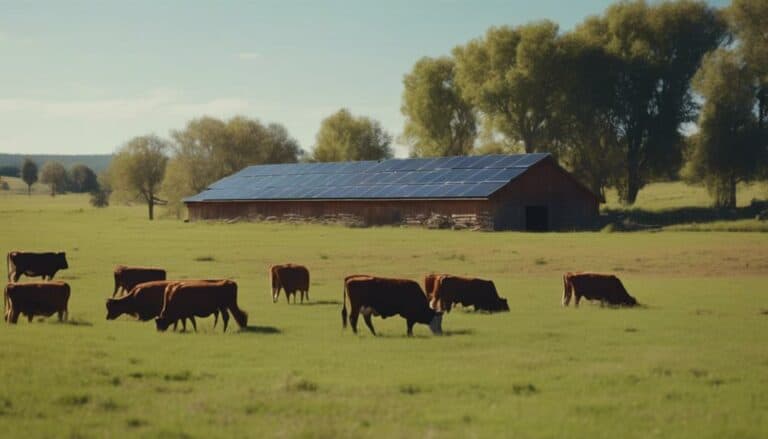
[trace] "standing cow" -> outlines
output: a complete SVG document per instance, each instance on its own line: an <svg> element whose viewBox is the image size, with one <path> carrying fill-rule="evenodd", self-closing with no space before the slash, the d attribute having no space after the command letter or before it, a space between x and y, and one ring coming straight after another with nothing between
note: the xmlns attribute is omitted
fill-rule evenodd
<svg viewBox="0 0 768 439"><path fill-rule="evenodd" d="M68 315L68 300L70 296L70 287L66 282L50 281L51 282L28 283L19 284L13 283L7 285L4 292L4 298L6 306L5 319L8 323L17 324L19 315L23 314L27 316L29 323L38 315L47 317L57 313L59 321L65 321Z"/></svg>
<svg viewBox="0 0 768 439"><path fill-rule="evenodd" d="M166 280L166 272L164 269L147 267L132 267L121 265L117 265L114 270L114 289L112 297L115 297L121 289L125 295L132 290L136 285L147 282Z"/></svg>
<svg viewBox="0 0 768 439"><path fill-rule="evenodd" d="M296 291L299 291L301 296L301 303L304 302L305 294L308 301L310 299L308 294L310 282L309 270L305 266L294 264L283 264L281 265L273 265L269 267L270 283L272 290L272 295L273 303L277 302L281 288L285 290L287 303L290 303L290 296L293 295L294 303L296 302Z"/></svg>
<svg viewBox="0 0 768 439"><path fill-rule="evenodd" d="M169 285L182 282L206 282L204 281L187 281L162 280L141 283L135 286L125 295L119 298L108 298L106 302L107 313L106 320L113 320L124 314L131 315L141 321L147 321L155 318L159 316L162 310L165 290ZM186 332L186 319L182 319L182 328ZM218 312L214 316L214 329L218 319ZM175 331L178 322L173 322ZM194 318L190 319L195 327Z"/></svg>
<svg viewBox="0 0 768 439"><path fill-rule="evenodd" d="M450 312L453 304L458 303L465 307L473 306L476 311L480 310L492 312L509 311L507 299L500 297L493 282L488 280L455 276L445 274L441 275L430 274L425 277L425 283L431 307L436 310Z"/></svg>
<svg viewBox="0 0 768 439"><path fill-rule="evenodd" d="M564 290L562 301L563 306L568 306L572 296L575 296L574 306L577 307L582 297L591 300L599 300L602 304L606 303L617 306L634 306L638 304L637 300L629 294L621 282L615 275L594 273L580 273L568 272L563 275Z"/></svg>
<svg viewBox="0 0 768 439"><path fill-rule="evenodd" d="M52 252L38 253L15 251L11 251L7 256L8 282L17 282L22 274L31 277L36 277L41 276L44 281L52 279L59 270L68 268L65 252Z"/></svg>
<svg viewBox="0 0 768 439"><path fill-rule="evenodd" d="M442 334L442 314L430 309L426 296L417 282L406 279L397 279L385 278L363 275L346 276L344 281L342 318L343 328L347 327L347 312L346 303L348 297L350 305L349 323L356 334L358 317L362 313L365 322L372 334L376 335L371 319L371 315L380 316L385 318L395 315L399 315L407 320L407 335L413 336L413 327L415 323L427 324L435 335Z"/></svg>
<svg viewBox="0 0 768 439"><path fill-rule="evenodd" d="M237 304L237 285L234 281L226 280L221 281L191 282L186 281L173 283L166 288L164 295L163 309L156 321L158 331L165 331L172 323L185 318L204 317L221 312L224 330L226 333L229 317L228 311L232 313L240 328L246 327L248 318L247 313L241 310ZM195 320L191 320L195 331L196 329Z"/></svg>

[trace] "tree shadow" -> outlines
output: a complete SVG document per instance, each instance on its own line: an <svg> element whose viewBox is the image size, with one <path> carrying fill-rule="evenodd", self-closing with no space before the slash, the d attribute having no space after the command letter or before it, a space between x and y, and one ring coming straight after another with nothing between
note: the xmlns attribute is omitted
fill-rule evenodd
<svg viewBox="0 0 768 439"><path fill-rule="evenodd" d="M457 329L453 330L444 330L442 336L446 337L455 336L472 335L474 334L474 330L470 329Z"/></svg>
<svg viewBox="0 0 768 439"><path fill-rule="evenodd" d="M655 211L637 208L625 209L607 209L600 215L600 228L609 224L617 225L619 229L638 230L682 224L734 220L753 219L760 213L768 208L768 200L752 200L749 206L738 207L733 209L729 209L710 207L686 207L665 209Z"/></svg>
<svg viewBox="0 0 768 439"><path fill-rule="evenodd" d="M243 328L240 328L240 333L264 334L279 334L283 332L279 329L271 326L263 326L249 325Z"/></svg>

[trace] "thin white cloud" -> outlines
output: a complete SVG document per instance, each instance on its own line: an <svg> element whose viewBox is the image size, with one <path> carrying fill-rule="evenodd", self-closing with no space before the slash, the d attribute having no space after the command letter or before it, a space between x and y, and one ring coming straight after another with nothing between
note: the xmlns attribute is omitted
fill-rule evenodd
<svg viewBox="0 0 768 439"><path fill-rule="evenodd" d="M30 113L57 119L69 119L99 121L110 120L114 121L132 119L147 119L155 117L194 117L206 114L216 116L226 116L244 112L251 106L248 101L240 98L222 97L198 102L186 100L181 93L169 89L154 91L141 96L125 98L113 98L82 100L45 100L18 98L0 99L0 114L5 113Z"/></svg>
<svg viewBox="0 0 768 439"><path fill-rule="evenodd" d="M241 60L254 60L259 59L261 58L261 54L256 52L238 52L237 57Z"/></svg>

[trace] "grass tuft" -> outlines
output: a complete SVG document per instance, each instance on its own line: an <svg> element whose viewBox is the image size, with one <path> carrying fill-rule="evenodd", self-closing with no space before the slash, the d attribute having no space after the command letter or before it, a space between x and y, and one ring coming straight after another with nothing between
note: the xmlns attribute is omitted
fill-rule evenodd
<svg viewBox="0 0 768 439"><path fill-rule="evenodd" d="M66 406L81 406L85 405L89 403L91 398L90 395L84 394L80 394L76 395L66 395L58 399L58 404Z"/></svg>
<svg viewBox="0 0 768 439"><path fill-rule="evenodd" d="M216 258L214 256L208 255L204 255L206 256L198 256L192 259L195 261L198 262L212 262L216 261Z"/></svg>

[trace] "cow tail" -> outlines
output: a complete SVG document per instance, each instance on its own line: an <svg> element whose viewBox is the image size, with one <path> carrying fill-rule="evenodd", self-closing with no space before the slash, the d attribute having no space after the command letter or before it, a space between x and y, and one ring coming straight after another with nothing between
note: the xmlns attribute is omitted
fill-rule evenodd
<svg viewBox="0 0 768 439"><path fill-rule="evenodd" d="M233 292L231 302L228 307L239 327L244 328L247 326L248 314L244 311L239 308L237 304L237 284L233 284Z"/></svg>
<svg viewBox="0 0 768 439"><path fill-rule="evenodd" d="M572 286L569 281L569 273L564 273L563 277L564 293L563 291L562 306L568 306L571 298L572 292Z"/></svg>
<svg viewBox="0 0 768 439"><path fill-rule="evenodd" d="M348 316L346 305L346 301L348 293L347 290L347 283L345 280L344 285L344 286L342 290L342 299L343 307L341 312L342 324L344 330L347 326Z"/></svg>

